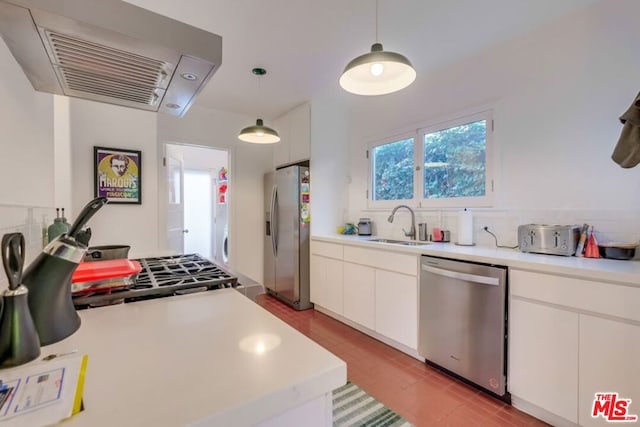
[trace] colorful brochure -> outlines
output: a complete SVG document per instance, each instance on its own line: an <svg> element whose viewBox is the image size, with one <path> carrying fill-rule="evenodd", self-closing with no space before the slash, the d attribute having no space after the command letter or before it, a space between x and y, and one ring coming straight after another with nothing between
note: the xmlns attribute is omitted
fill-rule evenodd
<svg viewBox="0 0 640 427"><path fill-rule="evenodd" d="M0 369L0 379L3 383L0 387L0 423L2 427L33 426L43 426L56 423L79 412L82 406L82 395L88 356L80 354L73 354L54 358L50 360L39 360L14 368Z"/></svg>

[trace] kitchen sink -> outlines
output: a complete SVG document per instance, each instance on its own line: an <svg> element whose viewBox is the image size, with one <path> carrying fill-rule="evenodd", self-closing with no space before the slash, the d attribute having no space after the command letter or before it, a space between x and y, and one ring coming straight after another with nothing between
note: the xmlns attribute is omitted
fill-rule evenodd
<svg viewBox="0 0 640 427"><path fill-rule="evenodd" d="M376 242L381 243L396 244L410 246L420 246L429 244L429 242L423 241L406 241L402 240L386 239L370 239L369 242Z"/></svg>

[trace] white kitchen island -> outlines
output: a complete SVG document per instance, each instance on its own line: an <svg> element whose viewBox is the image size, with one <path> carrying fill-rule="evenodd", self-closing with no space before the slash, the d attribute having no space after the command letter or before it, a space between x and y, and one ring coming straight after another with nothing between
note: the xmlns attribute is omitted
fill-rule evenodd
<svg viewBox="0 0 640 427"><path fill-rule="evenodd" d="M83 323L77 332L63 341L42 348L42 356L76 349L89 355L84 394L84 411L64 421L62 425L85 426L246 426L253 425L276 426L315 425L328 426L332 424L331 391L346 383L346 363L234 290L226 289L202 293L123 304L79 311Z"/></svg>

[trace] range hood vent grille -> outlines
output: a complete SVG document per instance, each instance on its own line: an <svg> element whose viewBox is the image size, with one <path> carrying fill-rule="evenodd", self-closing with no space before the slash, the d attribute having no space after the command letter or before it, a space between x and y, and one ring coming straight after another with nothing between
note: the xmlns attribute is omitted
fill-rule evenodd
<svg viewBox="0 0 640 427"><path fill-rule="evenodd" d="M155 106L162 97L158 95L166 86L167 73L165 70L174 68L169 64L124 51L101 45L51 31L44 31L49 44L47 51L61 81L65 94L77 96L79 92L86 94L92 94L110 97L147 105Z"/></svg>
<svg viewBox="0 0 640 427"><path fill-rule="evenodd" d="M34 88L39 91L182 117L193 104L197 96L222 63L222 37L120 0L0 0L0 34Z"/></svg>

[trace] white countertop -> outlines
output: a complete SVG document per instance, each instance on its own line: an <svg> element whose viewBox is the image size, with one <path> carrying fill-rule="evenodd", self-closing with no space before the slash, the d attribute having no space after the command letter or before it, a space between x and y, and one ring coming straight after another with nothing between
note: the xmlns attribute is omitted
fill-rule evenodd
<svg viewBox="0 0 640 427"><path fill-rule="evenodd" d="M164 298L78 311L82 321L80 329L70 337L58 343L42 348L42 356L76 349L89 355L84 395L85 411L65 421L63 425L112 426L182 426L186 424L232 426L253 425L325 394L346 383L346 364L341 360L233 289ZM249 352L240 348L247 339ZM278 344L269 350L270 343Z"/></svg>
<svg viewBox="0 0 640 427"><path fill-rule="evenodd" d="M487 263L505 265L509 267L554 274L563 274L593 280L610 282L632 286L640 286L640 261L629 260L597 259L570 256L572 257L527 253L523 253L516 249L495 248L482 246L459 246L453 243L425 242L419 246L406 246L402 245L367 241L380 237L372 236L321 235L313 235L312 240L346 244L369 248L375 248L413 254L421 254Z"/></svg>

